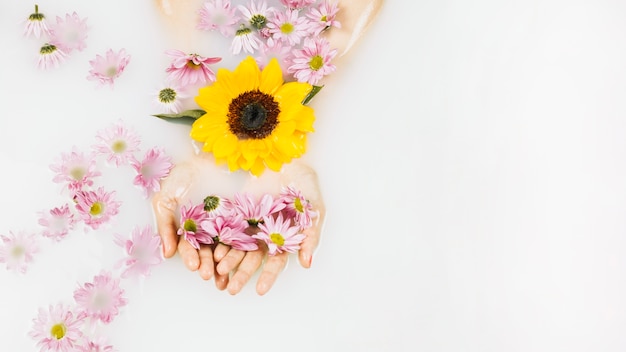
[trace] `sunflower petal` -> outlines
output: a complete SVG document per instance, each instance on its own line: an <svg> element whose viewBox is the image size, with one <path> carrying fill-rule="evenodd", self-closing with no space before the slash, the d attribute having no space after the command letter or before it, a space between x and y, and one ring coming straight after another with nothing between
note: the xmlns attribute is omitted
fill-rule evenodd
<svg viewBox="0 0 626 352"><path fill-rule="evenodd" d="M238 140L236 136L229 132L217 137L213 146L213 152L216 158L226 157L236 151L238 144Z"/></svg>
<svg viewBox="0 0 626 352"><path fill-rule="evenodd" d="M280 65L276 58L272 58L269 63L265 67L261 73L261 80L259 88L260 91L267 94L274 95L276 92L284 83L283 76Z"/></svg>
<svg viewBox="0 0 626 352"><path fill-rule="evenodd" d="M247 56L238 66L233 73L234 79L238 82L239 94L247 91L252 91L258 89L259 87L261 72L255 60L251 56Z"/></svg>

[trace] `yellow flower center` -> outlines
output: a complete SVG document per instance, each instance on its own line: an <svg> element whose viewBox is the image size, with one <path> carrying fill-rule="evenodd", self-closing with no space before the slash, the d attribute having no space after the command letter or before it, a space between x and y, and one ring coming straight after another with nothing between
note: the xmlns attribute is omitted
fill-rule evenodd
<svg viewBox="0 0 626 352"><path fill-rule="evenodd" d="M15 246L11 251L11 255L15 258L20 257L25 253L25 248L22 246Z"/></svg>
<svg viewBox="0 0 626 352"><path fill-rule="evenodd" d="M211 195L206 197L203 202L204 202L204 210L208 212L215 210L219 206L220 200L220 198L216 196Z"/></svg>
<svg viewBox="0 0 626 352"><path fill-rule="evenodd" d="M294 206L297 211L301 213L303 213L304 210L303 205L300 199L301 198L296 198L294 202Z"/></svg>
<svg viewBox="0 0 626 352"><path fill-rule="evenodd" d="M285 240L283 236L281 234L277 233L272 233L270 236L271 241L277 245L278 246L283 246L285 242Z"/></svg>
<svg viewBox="0 0 626 352"><path fill-rule="evenodd" d="M319 55L315 55L317 56L312 57L309 63L310 68L315 71L316 71L323 67L324 62L322 57Z"/></svg>
<svg viewBox="0 0 626 352"><path fill-rule="evenodd" d="M197 226L195 222L191 219L188 219L184 222L183 227L186 231L193 232L195 233L197 230Z"/></svg>
<svg viewBox="0 0 626 352"><path fill-rule="evenodd" d="M94 203L93 203L90 209L90 214L93 216L97 216L102 214L104 210L105 207L103 203L101 202L96 202Z"/></svg>
<svg viewBox="0 0 626 352"><path fill-rule="evenodd" d="M126 150L127 146L125 141L121 140L117 140L112 144L111 148L114 153L122 153Z"/></svg>
<svg viewBox="0 0 626 352"><path fill-rule="evenodd" d="M236 98L232 100L229 106L228 119L230 131L240 139L262 139L270 135L278 123L278 116L280 112L278 104L271 95L256 90L242 93Z"/></svg>
<svg viewBox="0 0 626 352"><path fill-rule="evenodd" d="M293 32L294 28L293 24L289 23L285 23L280 26L280 29L283 34L289 34Z"/></svg>
<svg viewBox="0 0 626 352"><path fill-rule="evenodd" d="M195 64L192 60L188 60L186 64L187 67L196 70L194 69L199 69L201 65L199 64Z"/></svg>
<svg viewBox="0 0 626 352"><path fill-rule="evenodd" d="M54 45L50 44L44 44L40 49L40 54L42 55L46 55L54 53L57 49L58 48Z"/></svg>
<svg viewBox="0 0 626 352"><path fill-rule="evenodd" d="M106 69L108 70L105 71L105 75L108 77L112 78L116 76L118 73L117 67L113 66L110 67Z"/></svg>
<svg viewBox="0 0 626 352"><path fill-rule="evenodd" d="M177 94L175 90L171 88L163 88L159 93L159 94L158 98L160 102L165 103L170 103L174 101L175 101Z"/></svg>
<svg viewBox="0 0 626 352"><path fill-rule="evenodd" d="M75 180L79 181L82 180L86 172L82 167L76 167L72 169L71 169L69 173L71 177Z"/></svg>
<svg viewBox="0 0 626 352"><path fill-rule="evenodd" d="M327 20L327 16L325 15L323 16L322 16L320 20L323 22L326 22Z"/></svg>
<svg viewBox="0 0 626 352"><path fill-rule="evenodd" d="M63 323L59 323L52 326L50 332L51 335L58 340L62 339L66 334L66 327Z"/></svg>

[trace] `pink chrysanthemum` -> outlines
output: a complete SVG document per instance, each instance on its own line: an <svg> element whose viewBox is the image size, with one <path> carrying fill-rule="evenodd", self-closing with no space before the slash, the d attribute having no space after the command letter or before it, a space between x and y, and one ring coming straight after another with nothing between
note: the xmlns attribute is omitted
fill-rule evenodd
<svg viewBox="0 0 626 352"><path fill-rule="evenodd" d="M38 39L43 36L49 35L49 30L46 18L44 14L39 12L38 5L35 5L35 12L29 15L28 19L25 21L24 34L26 37L33 36Z"/></svg>
<svg viewBox="0 0 626 352"><path fill-rule="evenodd" d="M133 183L143 189L145 198L149 197L152 192L158 192L160 189L160 180L168 176L173 166L173 164L170 157L166 155L164 151L160 148L155 147L148 150L143 161L131 160L131 165L137 174L134 179Z"/></svg>
<svg viewBox="0 0 626 352"><path fill-rule="evenodd" d="M214 64L221 61L221 58L217 57L205 57L195 54L187 54L179 50L168 50L164 53L172 58L170 65L166 70L169 80L183 86L191 85L196 83L205 84L215 81L215 74L209 66L210 64Z"/></svg>
<svg viewBox="0 0 626 352"><path fill-rule="evenodd" d="M8 236L0 235L0 257L0 263L5 263L8 270L12 270L16 272L23 273L27 272L28 264L33 261L33 255L38 252L39 249L34 234L23 232L21 231L16 234L10 231Z"/></svg>
<svg viewBox="0 0 626 352"><path fill-rule="evenodd" d="M119 308L127 304L127 300L123 297L124 291L120 286L120 279L112 277L111 273L107 272L103 272L94 277L92 282L88 282L76 289L73 296L77 304L87 317L92 317L106 324L110 323L119 313Z"/></svg>
<svg viewBox="0 0 626 352"><path fill-rule="evenodd" d="M181 112L182 104L182 100L188 97L186 93L184 92L182 87L175 83L169 83L162 86L155 95L155 101L156 105L162 109L164 113L177 113Z"/></svg>
<svg viewBox="0 0 626 352"><path fill-rule="evenodd" d="M202 7L199 11L200 19L197 28L201 30L205 30L209 31L214 30L218 30L223 36L230 37L234 32L234 25L239 21L239 17L235 14L235 8L231 8L231 2L228 0L210 0L204 2Z"/></svg>
<svg viewBox="0 0 626 352"><path fill-rule="evenodd" d="M50 165L50 169L57 174L52 178L55 183L66 183L69 190L72 195L86 186L93 186L93 178L102 175L99 171L96 170L96 161L91 155L87 156L81 152L74 146L70 153L61 153L61 160L54 164Z"/></svg>
<svg viewBox="0 0 626 352"><path fill-rule="evenodd" d="M285 212L288 218L292 218L296 224L300 226L304 230L312 225L312 219L317 215L309 201L305 199L300 191L291 186L283 188L279 198L284 202L286 206L283 211Z"/></svg>
<svg viewBox="0 0 626 352"><path fill-rule="evenodd" d="M44 70L59 67L60 63L64 61L67 56L61 49L54 45L49 43L47 43L41 46L37 63L37 67Z"/></svg>
<svg viewBox="0 0 626 352"><path fill-rule="evenodd" d="M77 220L67 204L66 204L61 207L56 207L46 212L41 212L38 223L45 228L42 233L43 236L54 240L59 241L67 235L69 231L73 229Z"/></svg>
<svg viewBox="0 0 626 352"><path fill-rule="evenodd" d="M268 255L273 255L285 252L293 253L299 249L302 242L306 236L300 232L300 228L297 226L291 226L291 219L284 219L281 213L276 218L269 216L264 218L264 222L259 224L259 232L253 235L254 238L264 241L268 247Z"/></svg>
<svg viewBox="0 0 626 352"><path fill-rule="evenodd" d="M110 345L105 339L100 337L96 339L94 338L87 339L78 346L78 352L116 352L114 346Z"/></svg>
<svg viewBox="0 0 626 352"><path fill-rule="evenodd" d="M309 31L317 36L322 32L332 27L341 28L340 22L336 19L336 15L339 10L338 6L336 1L326 0L316 8L312 7L306 15L311 21L309 23Z"/></svg>
<svg viewBox="0 0 626 352"><path fill-rule="evenodd" d="M103 130L98 131L96 138L97 143L93 147L94 153L97 155L105 155L108 163L117 166L128 164L132 160L134 159L134 153L139 151L140 139L136 132L125 127L123 123L121 121Z"/></svg>
<svg viewBox="0 0 626 352"><path fill-rule="evenodd" d="M284 209L285 205L282 201L276 201L270 194L266 194L257 202L251 195L236 193L233 202L233 209L236 214L240 214L251 226L255 226L264 220L264 218Z"/></svg>
<svg viewBox="0 0 626 352"><path fill-rule="evenodd" d="M163 259L161 248L161 239L151 226L147 225L143 229L139 227L134 228L130 235L130 239L122 238L123 237L116 233L114 242L119 246L123 248L127 257L118 262L118 266L123 265L125 268L121 275L122 278L145 276L149 275L152 267L161 263Z"/></svg>
<svg viewBox="0 0 626 352"><path fill-rule="evenodd" d="M261 46L259 53L260 53L260 56L256 57L257 65L258 63L260 69L262 69L272 60L270 59L276 58L280 64L281 67L285 68L289 66L291 62L291 55L292 47L285 45L279 41L272 41ZM283 68L283 74L287 74L287 70Z"/></svg>
<svg viewBox="0 0 626 352"><path fill-rule="evenodd" d="M220 215L225 216L230 215L233 210L233 204L229 199L225 198L215 195L210 195L205 197L203 201L203 209L206 211L209 218L213 218Z"/></svg>
<svg viewBox="0 0 626 352"><path fill-rule="evenodd" d="M76 193L75 202L76 200L76 207L85 224L95 230L110 220L114 216L118 214L121 203L114 199L115 191L105 192L104 188L100 187L95 191L80 191Z"/></svg>
<svg viewBox="0 0 626 352"><path fill-rule="evenodd" d="M300 16L298 10L287 10L284 12L277 11L271 19L267 26L274 40L280 40L284 43L287 43L292 46L299 44L303 38L307 36L308 20L304 17Z"/></svg>
<svg viewBox="0 0 626 352"><path fill-rule="evenodd" d="M95 59L89 61L92 69L89 72L88 80L93 80L98 82L100 86L108 85L112 87L115 81L124 71L130 60L131 56L126 53L125 49L122 49L117 53L110 49L102 56L97 54Z"/></svg>
<svg viewBox="0 0 626 352"><path fill-rule="evenodd" d="M206 220L201 223L201 227L212 237L217 238L218 242L228 245L235 249L245 251L250 251L257 250L258 248L257 240L245 232L248 227L247 221L240 215L234 216L219 216Z"/></svg>
<svg viewBox="0 0 626 352"><path fill-rule="evenodd" d="M291 9L300 9L315 3L316 0L280 0L283 5Z"/></svg>
<svg viewBox="0 0 626 352"><path fill-rule="evenodd" d="M201 244L213 244L213 237L206 232L201 225L202 222L208 219L208 215L204 208L204 203L196 205L181 206L180 212L181 214L177 234L184 237L194 248L199 249Z"/></svg>
<svg viewBox="0 0 626 352"><path fill-rule="evenodd" d="M338 54L336 49L330 49L330 44L325 38L319 38L312 39L306 38L302 49L295 51L292 60L292 64L287 71L293 73L295 78L300 82L306 82L312 85L316 85L323 77L335 71L337 67L329 62Z"/></svg>
<svg viewBox="0 0 626 352"><path fill-rule="evenodd" d="M61 304L54 306L50 305L48 311L43 308L39 309L37 318L33 319L34 326L28 335L36 340L41 352L71 352L75 350L76 345L83 336L81 329L85 318L84 314L74 314L69 307Z"/></svg>
<svg viewBox="0 0 626 352"><path fill-rule="evenodd" d="M231 44L230 50L233 55L237 55L243 50L249 53L254 53L263 44L257 33L253 31L249 28L241 25L240 29L237 30Z"/></svg>
<svg viewBox="0 0 626 352"><path fill-rule="evenodd" d="M243 17L249 24L249 25L258 30L260 30L266 26L269 17L276 9L272 7L268 7L266 0L258 1L251 0L248 6L239 5L238 8L241 13Z"/></svg>
<svg viewBox="0 0 626 352"><path fill-rule="evenodd" d="M86 41L88 29L86 23L86 19L81 19L75 12L71 14L66 14L65 19L57 16L56 23L50 26L50 31L51 43L55 45L64 52L68 54L75 50L82 51L86 46Z"/></svg>

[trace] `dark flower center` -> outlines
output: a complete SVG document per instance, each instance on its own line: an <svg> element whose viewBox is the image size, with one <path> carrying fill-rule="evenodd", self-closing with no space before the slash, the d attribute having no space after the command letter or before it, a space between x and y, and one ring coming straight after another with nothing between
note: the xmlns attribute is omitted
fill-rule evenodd
<svg viewBox="0 0 626 352"><path fill-rule="evenodd" d="M271 95L256 90L242 93L230 102L228 114L228 122L231 132L236 135L239 139L262 139L270 135L278 123L278 117L280 110L278 104Z"/></svg>

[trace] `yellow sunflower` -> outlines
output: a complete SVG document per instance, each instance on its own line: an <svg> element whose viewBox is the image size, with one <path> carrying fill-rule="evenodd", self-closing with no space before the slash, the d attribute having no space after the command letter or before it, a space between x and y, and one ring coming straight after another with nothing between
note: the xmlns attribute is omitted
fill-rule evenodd
<svg viewBox="0 0 626 352"><path fill-rule="evenodd" d="M313 124L315 118L313 109L301 103L313 88L309 83L292 82L284 83L281 67L275 58L261 71L252 57L246 57L233 72L223 68L217 71L216 80L212 85L200 89L195 101L206 113L194 122L190 134L193 139L204 143L203 151L213 153L217 163L227 163L231 172L239 169L248 170L255 175L259 175L267 168L278 172L284 164L302 155L306 148L306 133L314 131Z"/></svg>

